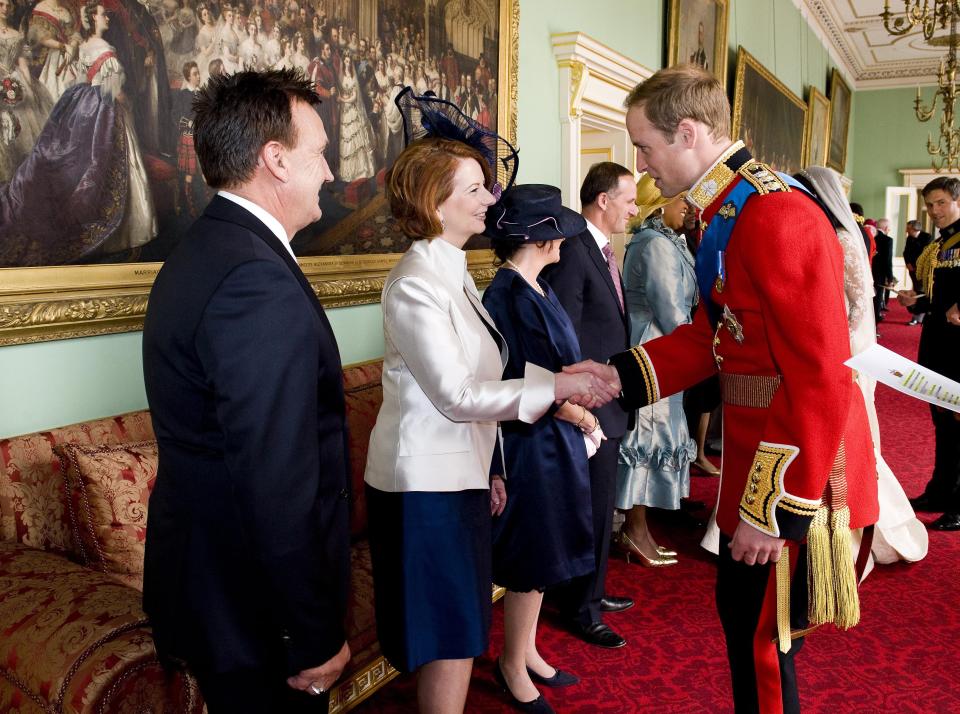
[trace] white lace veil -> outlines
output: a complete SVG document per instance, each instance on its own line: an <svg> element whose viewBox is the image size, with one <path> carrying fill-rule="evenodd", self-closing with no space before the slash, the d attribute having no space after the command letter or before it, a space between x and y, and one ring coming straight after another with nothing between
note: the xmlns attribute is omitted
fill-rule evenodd
<svg viewBox="0 0 960 714"><path fill-rule="evenodd" d="M844 287L847 304L851 350L851 354L857 354L876 342L876 328L872 309L872 298L874 294L873 280L866 249L861 232L851 210L837 173L828 167L811 166L801 171L801 175L811 183L817 195L842 225L836 232L844 253Z"/></svg>

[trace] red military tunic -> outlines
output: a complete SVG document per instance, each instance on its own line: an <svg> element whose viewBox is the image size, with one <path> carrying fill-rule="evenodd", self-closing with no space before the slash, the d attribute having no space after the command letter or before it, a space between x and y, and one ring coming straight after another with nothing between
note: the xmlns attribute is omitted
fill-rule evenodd
<svg viewBox="0 0 960 714"><path fill-rule="evenodd" d="M832 468L841 478L830 481L845 486L851 529L873 524L878 516L876 471L867 414L852 370L842 363L851 356L843 286L843 254L835 232L826 216L806 193L792 188L747 154L738 141L688 193L688 199L702 209L705 226L717 215L735 222L724 256L725 277L715 282L710 296L719 309L729 311L731 318L711 326L706 309L699 309L693 323L610 359L622 378L624 406L638 408L693 385L719 370L724 401L722 482L716 519L722 532L731 537L741 520L771 535L801 542L819 506L843 501L842 488L826 489ZM750 180L758 189L735 216L725 199L738 182ZM717 259L701 253L697 260Z"/></svg>

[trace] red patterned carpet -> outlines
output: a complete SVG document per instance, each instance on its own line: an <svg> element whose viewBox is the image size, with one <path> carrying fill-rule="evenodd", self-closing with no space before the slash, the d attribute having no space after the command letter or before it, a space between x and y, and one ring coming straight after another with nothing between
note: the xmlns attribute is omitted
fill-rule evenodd
<svg viewBox="0 0 960 714"><path fill-rule="evenodd" d="M628 646L617 651L586 646L547 619L540 626L540 649L553 664L582 677L579 686L544 693L558 712L579 714L653 712L732 712L721 628L713 604L714 567L711 556L697 546L701 530L660 517L656 529L661 544L674 546L680 553L681 564L658 571L611 559L607 592L634 597L638 606L626 612L607 616L607 622L628 639ZM892 712L960 712L960 660L956 649L960 636L960 577L960 533L931 533L928 558L918 564L877 567L861 588L863 619L859 626L846 634L827 628L810 636L797 660L803 710L833 714ZM932 429L927 406L880 385L876 394L884 456L910 496L920 493L934 463ZM492 662L502 643L502 608L495 607L490 653L477 661L466 711L481 713L511 711L491 675ZM414 679L404 676L356 710L362 714L392 714L417 710ZM881 344L914 359L920 328L906 326L907 313L893 303L888 320L880 325ZM716 479L694 477L691 497L712 504L716 495ZM936 516L922 514L926 522Z"/></svg>

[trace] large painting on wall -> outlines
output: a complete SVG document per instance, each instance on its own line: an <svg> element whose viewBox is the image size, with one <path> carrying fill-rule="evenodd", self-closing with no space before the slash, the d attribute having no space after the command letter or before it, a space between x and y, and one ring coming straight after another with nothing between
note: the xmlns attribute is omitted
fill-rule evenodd
<svg viewBox="0 0 960 714"><path fill-rule="evenodd" d="M742 140L755 157L777 170L792 174L803 168L805 143L806 105L756 59L741 46L738 50L733 112L732 134Z"/></svg>
<svg viewBox="0 0 960 714"><path fill-rule="evenodd" d="M816 165L821 166L826 166L829 134L830 103L826 96L815 87L810 87L807 108L806 149L803 161L804 166Z"/></svg>
<svg viewBox="0 0 960 714"><path fill-rule="evenodd" d="M828 165L842 174L845 169L849 118L851 107L851 91L838 70L834 68L831 73L830 90L830 136L828 156Z"/></svg>
<svg viewBox="0 0 960 714"><path fill-rule="evenodd" d="M190 104L194 91L212 75L244 69L291 68L304 72L324 100L318 109L331 140L328 158L335 180L319 194L324 218L294 236L292 246L322 300L330 306L376 301L384 275L409 244L392 221L383 195L384 175L403 146L403 129L393 99L404 84L451 100L470 116L515 141L518 0L305 0L239 0L235 3L176 1L104 0L100 7L71 0L33 0L15 4L0 38L0 79L7 90L0 114L0 345L138 328L153 277L182 234L211 198L192 149ZM472 267L490 266L486 253L478 250L470 260Z"/></svg>
<svg viewBox="0 0 960 714"><path fill-rule="evenodd" d="M726 85L728 5L727 0L669 0L668 54L668 65L688 63L697 64L713 73L724 86Z"/></svg>

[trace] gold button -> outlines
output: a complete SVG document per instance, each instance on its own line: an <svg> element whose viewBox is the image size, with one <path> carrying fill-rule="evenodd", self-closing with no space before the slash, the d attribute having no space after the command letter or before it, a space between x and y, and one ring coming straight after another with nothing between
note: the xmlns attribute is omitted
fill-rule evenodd
<svg viewBox="0 0 960 714"><path fill-rule="evenodd" d="M758 491L758 486L755 484L751 484L750 489L751 493L756 494Z"/></svg>
<svg viewBox="0 0 960 714"><path fill-rule="evenodd" d="M752 505L755 501L755 497L751 495L747 495L744 500L748 505Z"/></svg>
<svg viewBox="0 0 960 714"><path fill-rule="evenodd" d="M762 464L760 462L756 462L754 466L754 471L758 474L762 472L763 468Z"/></svg>
<svg viewBox="0 0 960 714"><path fill-rule="evenodd" d="M751 476L751 481L752 483L757 484L761 481L759 475L755 474Z"/></svg>

